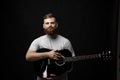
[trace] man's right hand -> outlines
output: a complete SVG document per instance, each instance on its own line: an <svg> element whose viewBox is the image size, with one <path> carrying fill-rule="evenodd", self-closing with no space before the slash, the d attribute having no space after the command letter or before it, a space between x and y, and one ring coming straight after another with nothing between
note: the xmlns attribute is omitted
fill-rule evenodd
<svg viewBox="0 0 120 80"><path fill-rule="evenodd" d="M56 52L56 50L51 50L53 51L49 51L48 54L48 58L56 60L58 60L62 57L60 53Z"/></svg>

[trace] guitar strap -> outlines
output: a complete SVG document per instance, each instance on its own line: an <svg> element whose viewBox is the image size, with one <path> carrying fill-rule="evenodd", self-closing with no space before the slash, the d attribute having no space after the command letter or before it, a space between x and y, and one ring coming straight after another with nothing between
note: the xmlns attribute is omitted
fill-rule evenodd
<svg viewBox="0 0 120 80"><path fill-rule="evenodd" d="M47 67L49 66L46 66L45 71L43 73L43 78L47 78Z"/></svg>
<svg viewBox="0 0 120 80"><path fill-rule="evenodd" d="M48 74L47 76L47 72L48 66L47 65L51 64L50 63L50 59L47 59L47 63L46 67L43 73L43 78L47 78Z"/></svg>

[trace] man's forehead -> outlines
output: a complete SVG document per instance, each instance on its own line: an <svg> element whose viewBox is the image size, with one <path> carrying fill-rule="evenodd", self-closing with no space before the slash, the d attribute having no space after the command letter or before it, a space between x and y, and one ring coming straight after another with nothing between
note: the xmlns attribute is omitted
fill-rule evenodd
<svg viewBox="0 0 120 80"><path fill-rule="evenodd" d="M53 17L49 18L44 19L44 22L51 22L55 21L55 18Z"/></svg>

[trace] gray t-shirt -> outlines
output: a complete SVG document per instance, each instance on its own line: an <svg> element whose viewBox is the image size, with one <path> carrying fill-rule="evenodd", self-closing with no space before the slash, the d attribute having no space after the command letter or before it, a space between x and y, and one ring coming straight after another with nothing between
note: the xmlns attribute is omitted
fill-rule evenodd
<svg viewBox="0 0 120 80"><path fill-rule="evenodd" d="M60 35L56 35L58 36L56 38L52 38L47 35L43 35L43 36L36 38L31 44L29 48L29 50L36 51L39 49L44 48L56 50L68 49L72 54L72 56L75 56L75 54L72 46L70 41L66 38ZM66 80L65 76L64 75L63 79L59 79L62 80ZM62 74L61 78L63 76ZM66 75L65 72L64 74ZM39 78L38 80L40 80Z"/></svg>

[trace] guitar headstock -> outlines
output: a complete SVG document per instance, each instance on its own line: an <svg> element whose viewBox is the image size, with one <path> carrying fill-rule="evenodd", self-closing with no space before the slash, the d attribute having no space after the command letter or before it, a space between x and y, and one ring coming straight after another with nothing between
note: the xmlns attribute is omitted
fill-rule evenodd
<svg viewBox="0 0 120 80"><path fill-rule="evenodd" d="M102 52L101 56L103 60L112 60L111 51L107 50L106 51L102 51Z"/></svg>

